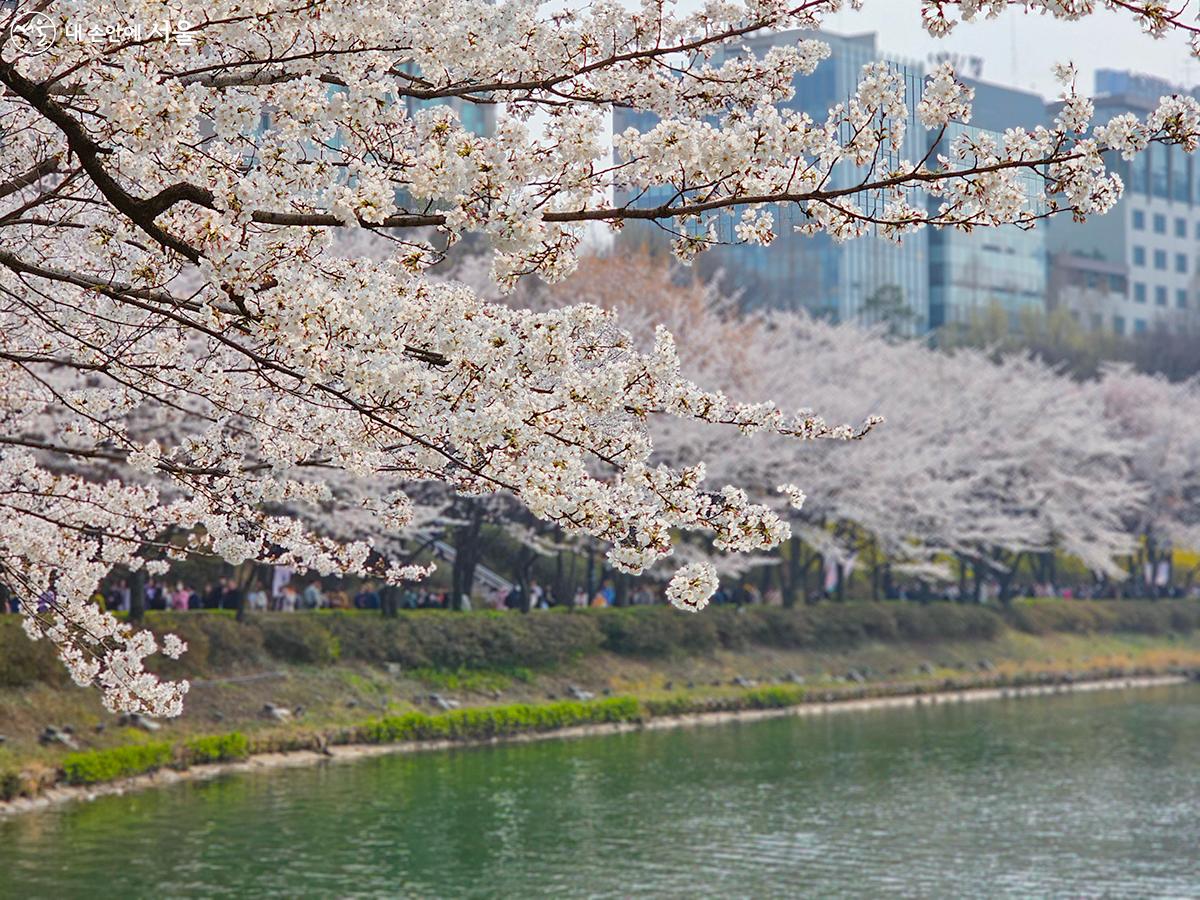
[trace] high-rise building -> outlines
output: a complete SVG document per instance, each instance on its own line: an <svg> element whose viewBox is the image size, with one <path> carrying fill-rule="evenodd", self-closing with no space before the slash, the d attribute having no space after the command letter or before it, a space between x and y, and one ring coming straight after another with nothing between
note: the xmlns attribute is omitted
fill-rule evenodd
<svg viewBox="0 0 1200 900"><path fill-rule="evenodd" d="M803 215L794 205L774 209L777 237L770 247L731 245L715 247L700 258L704 272L721 271L728 287L741 293L744 306L807 310L841 320L855 320L871 315L872 300L885 294L909 309L904 330L922 331L928 319L929 274L928 237L924 230L906 237L901 245L872 236L838 244L826 235L806 236L793 231ZM831 45L831 57L820 63L814 75L797 77L794 98L780 105L807 113L819 122L825 120L831 107L853 97L864 65L880 60L873 34L845 37L827 34L794 31L746 38L744 45L758 56L777 45L792 44L801 39L817 38ZM886 59L905 78L909 110L916 110L924 74L921 65ZM920 144L927 136L912 112L900 158L919 159L927 147ZM619 108L614 111L614 133L633 127L643 132L654 126L653 116ZM650 243L664 240L662 231L651 225L625 227L621 242ZM831 187L851 187L854 170L844 165L837 168ZM637 205L652 205L666 198L660 190L635 199ZM735 218L727 218L722 240L731 240ZM630 196L617 196L617 203L632 202Z"/></svg>
<svg viewBox="0 0 1200 900"><path fill-rule="evenodd" d="M1015 328L1023 311L1046 309L1046 236L1044 228L1024 229L1012 226L964 231L952 228L930 229L929 241L930 269L929 329L967 324L975 313L997 305L1008 314L1010 328ZM972 137L989 136L1002 145L1002 133L1009 128L1031 129L1045 122L1045 102L1037 94L971 79L961 79L976 91L970 126L951 125L937 151L944 153L950 143L964 133ZM1031 173L1026 178L1026 190L1039 204L1043 195L1040 179Z"/></svg>
<svg viewBox="0 0 1200 900"><path fill-rule="evenodd" d="M968 321L973 310L999 303L1015 323L1023 309L1044 309L1046 292L1046 239L1043 229L991 228L967 232L951 229L924 229L906 236L900 244L870 236L840 244L825 235L810 237L793 232L803 214L793 205L775 210L777 239L770 247L739 245L717 247L700 257L703 272L721 271L728 286L741 291L744 305L804 309L836 319L870 322L899 313L899 330L918 333L950 323ZM864 65L882 59L903 75L910 114L905 141L896 158L915 160L925 157L935 136L915 119L925 74L920 64L882 57L874 34L840 36L817 32L791 32L754 37L744 43L758 56L776 45L813 37L830 44L831 54L811 75L796 78L794 97L783 106L807 113L817 121L825 121L829 108L854 96ZM1032 128L1046 121L1045 102L1036 94L966 78L976 93L971 127L955 125L946 132L943 145L964 131L1001 133L1009 127ZM614 131L651 129L656 119L650 114L619 109L614 112ZM627 227L620 240L631 243L663 241L663 232L649 225ZM837 168L831 187L851 187L862 173L844 165ZM662 202L669 194L664 190L636 198L644 206ZM1039 195L1041 181L1030 175L1030 193ZM729 220L721 239L732 240L733 220ZM913 202L926 203L923 192L914 191ZM630 196L617 196L620 203L633 201Z"/></svg>
<svg viewBox="0 0 1200 900"><path fill-rule="evenodd" d="M1144 332L1157 327L1169 328L1200 313L1200 166L1180 147L1155 144L1128 163L1111 153L1107 163L1125 182L1125 195L1111 212L1079 224L1065 219L1053 222L1049 231L1051 303L1070 311L1083 326L1123 334ZM1160 97L1177 92L1200 96L1198 89L1182 89L1150 76L1101 69L1096 73L1095 121L1102 124L1118 114L1132 112L1143 118L1157 106Z"/></svg>

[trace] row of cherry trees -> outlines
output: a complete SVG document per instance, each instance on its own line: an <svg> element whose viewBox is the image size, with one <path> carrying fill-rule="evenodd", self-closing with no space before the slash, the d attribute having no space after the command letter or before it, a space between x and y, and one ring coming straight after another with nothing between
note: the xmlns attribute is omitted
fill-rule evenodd
<svg viewBox="0 0 1200 900"><path fill-rule="evenodd" d="M1031 579L1048 580L1047 565L1055 553L1068 555L1097 579L1130 582L1126 589L1138 593L1146 564L1156 570L1177 549L1200 549L1200 380L1178 383L1113 365L1099 379L1080 382L1035 359L1014 354L999 361L981 350L934 351L920 342L892 340L884 333L783 312L738 316L735 302L646 257L586 259L577 275L556 288L520 296L531 305L584 301L620 310L622 323L646 345L663 324L675 334L694 380L736 394L783 400L816 395L832 415L849 421L881 416L884 422L866 440L799 447L762 435L750 438L665 417L651 424L656 452L671 463L704 458L709 478L738 485L789 520L793 536L783 553L721 554L703 540L680 535L676 558L710 562L732 580L759 566L775 567L763 580L781 584L787 601L804 594L804 584L823 566L867 565L876 594L884 577L898 576L936 582L971 575L965 589L977 596L983 581L994 581L1005 598L1022 570ZM784 471L808 494L802 505L776 484Z"/></svg>

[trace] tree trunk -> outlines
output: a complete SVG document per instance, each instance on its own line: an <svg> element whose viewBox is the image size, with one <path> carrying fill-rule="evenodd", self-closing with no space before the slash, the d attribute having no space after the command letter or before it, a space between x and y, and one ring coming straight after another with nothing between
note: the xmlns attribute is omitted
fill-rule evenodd
<svg viewBox="0 0 1200 900"><path fill-rule="evenodd" d="M999 587L999 601L1006 607L1011 606L1011 588L1015 580L1016 570L1019 563L1019 556L1017 563L1008 568L1006 572L1000 573L997 576Z"/></svg>
<svg viewBox="0 0 1200 900"><path fill-rule="evenodd" d="M815 604L824 598L824 565L825 561L822 554L814 552L812 560L816 574L817 586L818 590L809 590L809 569L806 567L804 582L806 597L806 602Z"/></svg>
<svg viewBox="0 0 1200 900"><path fill-rule="evenodd" d="M568 597L565 581L565 576L564 555L562 550L558 550L555 559L555 570L554 579L551 590L551 599L556 604L565 603Z"/></svg>
<svg viewBox="0 0 1200 900"><path fill-rule="evenodd" d="M235 620L239 622L245 621L248 604L248 592L257 580L256 576L262 576L265 585L269 587L268 575L264 575L262 571L264 567L252 562L249 566L248 573L240 587L236 609Z"/></svg>
<svg viewBox="0 0 1200 900"><path fill-rule="evenodd" d="M455 550L455 557L452 569L452 584L450 602L450 608L457 610L462 609L462 596L471 594L480 553L480 537L483 521L483 505L477 501L470 501L467 522L454 530L453 535Z"/></svg>
<svg viewBox="0 0 1200 900"><path fill-rule="evenodd" d="M564 584L564 588L561 598L563 603L569 606L572 604L573 600L578 584L576 577L577 561L578 555L573 552L570 555Z"/></svg>
<svg viewBox="0 0 1200 900"><path fill-rule="evenodd" d="M623 607L629 605L629 581L628 577L625 573L621 572L615 575L614 589L615 591L614 606Z"/></svg>
<svg viewBox="0 0 1200 900"><path fill-rule="evenodd" d="M521 612L528 613L532 608L532 600L530 588L530 575L533 564L536 558L536 553L527 547L522 547L518 554L517 567L517 582L520 589L521 599Z"/></svg>
<svg viewBox="0 0 1200 900"><path fill-rule="evenodd" d="M140 623L144 620L145 606L146 574L144 567L132 573L129 581L130 591L130 600L128 620L134 623Z"/></svg>
<svg viewBox="0 0 1200 900"><path fill-rule="evenodd" d="M762 567L762 573L760 577L760 581L759 590L765 605L767 594L770 589L773 574L775 567L767 565Z"/></svg>
<svg viewBox="0 0 1200 900"><path fill-rule="evenodd" d="M785 570L787 574L786 584L783 590L783 605L788 608L795 607L798 593L803 593L803 586L800 582L804 574L801 568L801 561L802 545L798 537L793 536L789 539L787 564Z"/></svg>
<svg viewBox="0 0 1200 900"><path fill-rule="evenodd" d="M398 596L400 589L396 585L387 584L382 587L380 591L380 605L381 615L386 618L395 618L398 613Z"/></svg>

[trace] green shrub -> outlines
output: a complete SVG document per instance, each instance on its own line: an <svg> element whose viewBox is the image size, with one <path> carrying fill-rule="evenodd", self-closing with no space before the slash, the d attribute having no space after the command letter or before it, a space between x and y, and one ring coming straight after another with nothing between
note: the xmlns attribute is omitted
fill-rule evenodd
<svg viewBox="0 0 1200 900"><path fill-rule="evenodd" d="M263 648L263 635L257 621L252 618L242 622L237 622L232 611L218 610L195 610L187 612L151 611L146 613L146 625L158 636L172 632L188 643L188 650L177 661L155 656L151 660L151 669L167 678L200 677L217 673L258 670L269 664L270 658Z"/></svg>
<svg viewBox="0 0 1200 900"><path fill-rule="evenodd" d="M754 610L752 618L760 623L760 629L755 642L760 644L786 649L808 648L818 645L813 623L814 615L806 608L763 608Z"/></svg>
<svg viewBox="0 0 1200 900"><path fill-rule="evenodd" d="M104 782L153 771L170 764L173 759L172 746L166 742L152 742L144 744L68 754L63 760L62 767L66 782L73 784L86 784Z"/></svg>
<svg viewBox="0 0 1200 900"><path fill-rule="evenodd" d="M744 708L756 709L783 708L799 705L804 702L806 695L805 688L797 686L771 686L748 691L740 698L744 704Z"/></svg>
<svg viewBox="0 0 1200 900"><path fill-rule="evenodd" d="M986 607L953 603L936 602L927 605L895 604L894 608L899 634L906 639L917 640L987 640L997 637L1004 627L1004 621L998 613Z"/></svg>
<svg viewBox="0 0 1200 900"><path fill-rule="evenodd" d="M10 801L21 795L23 786L23 780L19 772L11 769L0 770L0 800L5 801Z"/></svg>
<svg viewBox="0 0 1200 900"><path fill-rule="evenodd" d="M210 672L224 672L260 668L268 663L268 655L265 648L264 634L260 622L252 618L242 622L236 621L232 613L225 611L208 611L197 617L209 644L208 663ZM193 612L177 614L180 619L189 620L197 614Z"/></svg>
<svg viewBox="0 0 1200 900"><path fill-rule="evenodd" d="M184 745L185 761L189 764L198 764L247 759L250 753L249 742L244 734L237 732L227 734L191 739Z"/></svg>
<svg viewBox="0 0 1200 900"><path fill-rule="evenodd" d="M262 645L268 654L279 661L293 664L328 665L336 662L340 655L339 641L324 624L321 617L302 614L282 615L268 615L258 616L255 621L262 634Z"/></svg>
<svg viewBox="0 0 1200 900"><path fill-rule="evenodd" d="M584 614L595 619L604 635L604 648L619 654L649 657L656 657L682 651L707 652L720 646L720 626L729 627L725 620L735 614L733 610L715 609L703 616L683 616L676 609L665 607L631 607L633 608L590 610Z"/></svg>
<svg viewBox="0 0 1200 900"><path fill-rule="evenodd" d="M145 622L158 635L172 631L188 642L189 650L176 662L156 656L150 659L152 670L167 677L204 678L266 669L279 664L328 665L342 659L377 665L393 662L432 678L434 672L450 673L467 689L487 687L488 676L474 677L471 673L513 673L556 666L604 650L621 655L651 658L767 647L791 650L838 649L870 641L988 640L1010 627L1033 634L1119 632L1159 635L1200 631L1200 603L1189 601L1085 601L1049 599L1017 602L1010 608L948 603L831 603L793 608L721 606L692 617L667 607L536 611L527 615L490 611L467 614L434 610L406 611L393 619L358 611L331 611L252 615L238 623L230 611L149 612ZM47 641L30 642L16 617L0 616L0 689L41 683L64 687L70 680Z"/></svg>
<svg viewBox="0 0 1200 900"><path fill-rule="evenodd" d="M20 617L0 614L0 687L21 687L37 683L44 683L53 686L62 686L70 682L66 670L58 659L52 644L47 640L32 641L23 630Z"/></svg>
<svg viewBox="0 0 1200 900"><path fill-rule="evenodd" d="M693 694L678 694L653 698L642 701L642 706L648 714L655 717L673 716L711 712L790 708L805 703L808 696L805 687L790 685L767 686L719 696L701 696Z"/></svg>
<svg viewBox="0 0 1200 900"><path fill-rule="evenodd" d="M1150 634L1189 633L1200 628L1200 604L1187 601L1093 601L1039 599L1015 603L1006 615L1012 627L1033 634L1115 632Z"/></svg>
<svg viewBox="0 0 1200 900"><path fill-rule="evenodd" d="M319 617L340 640L345 657L377 664L396 662L407 668L458 670L463 669L513 670L557 665L595 652L602 644L602 632L592 616L568 611L539 612L527 615L478 611L469 615L451 612L422 610L406 612L393 619L354 613L332 613Z"/></svg>
<svg viewBox="0 0 1200 900"><path fill-rule="evenodd" d="M386 743L421 740L481 740L518 734L554 730L567 727L598 723L639 721L642 716L641 706L635 698L621 697L587 702L570 701L540 705L519 704L454 710L436 716L415 712L368 721L358 729L358 734L365 742Z"/></svg>
<svg viewBox="0 0 1200 900"><path fill-rule="evenodd" d="M701 706L695 697L685 694L678 694L669 696L648 698L641 701L644 709L651 717L674 716L687 714L702 711ZM702 708L707 709L707 705Z"/></svg>

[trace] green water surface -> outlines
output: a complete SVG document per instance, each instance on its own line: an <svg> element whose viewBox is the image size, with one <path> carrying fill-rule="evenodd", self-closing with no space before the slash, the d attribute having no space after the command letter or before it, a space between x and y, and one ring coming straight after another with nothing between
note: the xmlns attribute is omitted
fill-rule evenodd
<svg viewBox="0 0 1200 900"><path fill-rule="evenodd" d="M0 897L245 897L1200 897L1200 685L892 710L855 712L492 748L391 756L305 769L267 771L80 803L0 821Z"/></svg>

